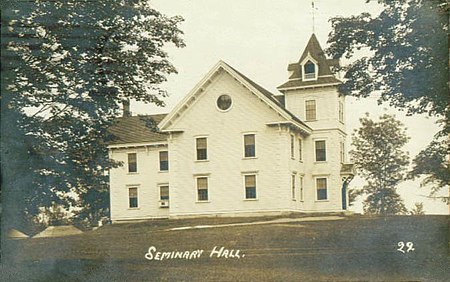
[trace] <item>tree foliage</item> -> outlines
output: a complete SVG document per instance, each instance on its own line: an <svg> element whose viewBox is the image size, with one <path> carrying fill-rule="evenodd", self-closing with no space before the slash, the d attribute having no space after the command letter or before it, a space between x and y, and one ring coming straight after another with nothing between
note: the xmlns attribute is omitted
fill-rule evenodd
<svg viewBox="0 0 450 282"><path fill-rule="evenodd" d="M448 148L447 141L439 142L433 141L427 148L419 153L413 160L413 169L409 172L408 177L412 179L418 178L420 176L425 176L421 183L422 185L431 187L431 196L436 197L437 192L443 187L449 187L450 183L450 168L448 160ZM449 202L449 197L443 197L443 201ZM442 144L446 144L443 147Z"/></svg>
<svg viewBox="0 0 450 282"><path fill-rule="evenodd" d="M396 120L394 116L385 114L381 116L378 122L371 119L367 116L360 119L361 127L354 132L352 139L352 144L354 148L350 153L360 176L366 180L366 185L363 186L362 193L367 196L364 202L364 209L365 213L386 215L397 214L407 212L403 202L396 190L397 185L404 179L404 173L409 162L408 154L402 151L402 147L408 142L408 138L406 134L406 130L400 121Z"/></svg>
<svg viewBox="0 0 450 282"><path fill-rule="evenodd" d="M409 114L426 113L433 115L444 115L448 108L448 25L447 2L443 0L401 0L397 1L379 0L384 5L384 9L378 16L373 17L368 13L363 13L357 16L347 17L336 17L331 19L333 29L329 37L330 48L326 51L335 58L352 57L357 50L364 49L370 54L357 59L345 68L345 81L339 89L342 94L366 97L376 90L381 91L380 102L388 101L392 107L406 108Z"/></svg>
<svg viewBox="0 0 450 282"><path fill-rule="evenodd" d="M116 164L110 163L105 143L110 139L107 130L118 114L120 101L131 99L164 106L163 98L168 94L159 86L166 80L166 76L176 71L163 47L169 43L179 47L184 46L179 27L182 17L168 17L153 9L148 2L143 0L51 1L2 1L2 162L5 196L5 204L14 202L4 210L15 220L19 213L30 215L36 214L40 206L49 206L55 203L67 206L76 204L84 208L79 214L93 221L106 212L108 207L107 170Z"/></svg>
<svg viewBox="0 0 450 282"><path fill-rule="evenodd" d="M448 187L449 171L448 157L449 145L446 140L450 131L450 113L448 83L449 50L448 49L449 28L448 13L449 5L447 0L377 0L384 8L379 15L373 16L367 13L349 17L335 17L331 19L333 29L329 36L330 48L326 51L335 58L351 58L362 49L364 54L359 59L355 59L347 66L340 69L345 72L344 83L339 87L340 94L366 98L376 92L381 94L378 103L386 102L399 109L405 109L409 115L418 114L427 114L438 118L438 123L441 127L441 131L435 136L435 140L415 158L411 177L428 176L423 184L435 184L432 191Z"/></svg>

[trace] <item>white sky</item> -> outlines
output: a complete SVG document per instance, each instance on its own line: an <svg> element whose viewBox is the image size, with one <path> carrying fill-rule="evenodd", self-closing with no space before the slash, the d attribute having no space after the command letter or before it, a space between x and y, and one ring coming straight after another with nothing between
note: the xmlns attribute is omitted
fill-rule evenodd
<svg viewBox="0 0 450 282"><path fill-rule="evenodd" d="M168 77L168 81L162 87L170 92L170 97L165 100L167 105L164 109L140 103L132 103L132 114L167 113L186 95L219 60L223 60L274 94L279 93L275 88L288 80L287 65L298 60L313 30L311 0L235 0L231 1L215 0L151 0L152 5L158 10L169 16L180 15L186 20L180 27L184 32L184 37L187 47L180 49L168 47L169 56L179 73ZM423 116L407 117L402 113L385 105L378 106L374 97L359 100L348 96L346 103L346 120L349 145L352 131L359 126L359 119L367 111L374 119L384 112L393 113L407 126L411 139L405 148L413 157L430 142L438 127L434 124L434 120ZM376 1L366 4L364 0L317 0L315 4L315 33L323 49L327 47L326 43L328 35L331 30L331 23L327 20L334 16L348 16L358 14L362 12L379 13L381 8ZM440 201L426 198L429 192L426 188L419 188L419 182L406 181L399 186L399 191L409 209L413 207L415 202L423 202L427 213L448 214L448 206ZM360 187L365 183L360 179L355 179L349 187ZM361 212L361 203L353 209Z"/></svg>

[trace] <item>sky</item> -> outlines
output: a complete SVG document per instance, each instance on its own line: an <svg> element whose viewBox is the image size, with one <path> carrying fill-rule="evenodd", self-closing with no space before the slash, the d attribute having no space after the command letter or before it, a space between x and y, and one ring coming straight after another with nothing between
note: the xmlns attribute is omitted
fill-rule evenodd
<svg viewBox="0 0 450 282"><path fill-rule="evenodd" d="M149 0L153 7L169 16L181 15L185 20L180 27L187 47L179 49L172 46L166 46L169 58L179 72L168 77L168 81L161 86L171 94L165 101L167 106L161 109L153 105L132 102L131 111L136 114L168 113L203 77L219 60L223 60L274 94L280 93L275 88L288 80L287 67L289 63L298 61L313 31L324 49L331 29L330 17L356 15L366 11L376 16L383 8L375 1L368 3L364 0L315 0L314 25L311 0L235 0L231 1L215 0ZM395 114L407 127L407 132L411 139L405 147L412 158L429 143L438 129L434 119L424 115L420 116L408 117L403 113L386 105L378 105L375 98L358 99L351 97L346 97L346 106L347 148L350 148L351 134L355 128L359 128L359 118L368 112L373 119L384 113ZM406 181L399 185L398 190L408 209L412 208L415 202L423 202L426 214L448 214L449 207L441 201L427 198L430 189L420 187L419 181ZM364 183L363 179L355 178L349 187L362 187ZM360 200L352 209L357 212L362 212L362 205ZM444 196L449 191L442 191Z"/></svg>

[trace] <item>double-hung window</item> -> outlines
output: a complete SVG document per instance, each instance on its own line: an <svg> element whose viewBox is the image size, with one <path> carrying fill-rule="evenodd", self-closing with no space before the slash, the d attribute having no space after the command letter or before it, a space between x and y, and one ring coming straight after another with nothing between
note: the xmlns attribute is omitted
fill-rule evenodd
<svg viewBox="0 0 450 282"><path fill-rule="evenodd" d="M319 141L315 141L315 158L317 162L322 161L326 161L326 141L324 140L317 140Z"/></svg>
<svg viewBox="0 0 450 282"><path fill-rule="evenodd" d="M129 206L129 208L137 208L138 206L138 191L137 187L130 187L132 188L128 188Z"/></svg>
<svg viewBox="0 0 450 282"><path fill-rule="evenodd" d="M159 154L159 167L160 171L168 171L169 169L168 151L160 151Z"/></svg>
<svg viewBox="0 0 450 282"><path fill-rule="evenodd" d="M304 195L303 180L303 176L300 176L299 179L299 195L300 201L303 201L304 199Z"/></svg>
<svg viewBox="0 0 450 282"><path fill-rule="evenodd" d="M129 173L133 173L137 172L137 154L135 153L129 153L128 156L128 171Z"/></svg>
<svg viewBox="0 0 450 282"><path fill-rule="evenodd" d="M163 201L168 201L169 199L169 186L167 185L161 185L163 186L159 186L160 192L160 200Z"/></svg>
<svg viewBox="0 0 450 282"><path fill-rule="evenodd" d="M248 199L256 199L256 175L245 175L245 198Z"/></svg>
<svg viewBox="0 0 450 282"><path fill-rule="evenodd" d="M306 101L305 102L305 110L306 116L305 114L306 120L307 121L312 121L316 120L316 101L314 100L308 100Z"/></svg>
<svg viewBox="0 0 450 282"><path fill-rule="evenodd" d="M294 135L290 135L290 150L291 158L294 159L295 157L295 150L294 139L295 141Z"/></svg>
<svg viewBox="0 0 450 282"><path fill-rule="evenodd" d="M208 201L208 178L206 177L199 177L196 179L197 185L197 201Z"/></svg>
<svg viewBox="0 0 450 282"><path fill-rule="evenodd" d="M252 157L256 157L255 138L255 134L245 134L244 137L244 157L247 158Z"/></svg>
<svg viewBox="0 0 450 282"><path fill-rule="evenodd" d="M302 161L303 160L302 155L302 139L298 139L298 149L299 157L299 161Z"/></svg>
<svg viewBox="0 0 450 282"><path fill-rule="evenodd" d="M343 102L339 101L339 121L343 123L344 123L344 106Z"/></svg>
<svg viewBox="0 0 450 282"><path fill-rule="evenodd" d="M207 160L208 157L207 152L207 139L206 137L196 138L196 148L197 160Z"/></svg>
<svg viewBox="0 0 450 282"><path fill-rule="evenodd" d="M317 199L318 200L327 200L327 178L316 178Z"/></svg>
<svg viewBox="0 0 450 282"><path fill-rule="evenodd" d="M293 174L291 176L291 185L292 199L295 200L296 198L296 176L297 175Z"/></svg>

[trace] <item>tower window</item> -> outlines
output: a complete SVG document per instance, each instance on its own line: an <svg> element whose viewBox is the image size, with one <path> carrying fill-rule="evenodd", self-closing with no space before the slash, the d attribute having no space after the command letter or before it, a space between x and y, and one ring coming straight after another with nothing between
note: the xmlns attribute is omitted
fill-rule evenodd
<svg viewBox="0 0 450 282"><path fill-rule="evenodd" d="M311 121L316 120L316 101L314 100L307 100L306 102L305 100L305 105L306 121Z"/></svg>
<svg viewBox="0 0 450 282"><path fill-rule="evenodd" d="M168 171L169 167L168 155L168 151L161 151L159 152L160 166L160 171Z"/></svg>
<svg viewBox="0 0 450 282"><path fill-rule="evenodd" d="M316 161L318 162L322 161L326 161L326 145L325 140L318 140L320 141L315 141L315 147Z"/></svg>
<svg viewBox="0 0 450 282"><path fill-rule="evenodd" d="M308 60L304 66L304 78L307 79L315 79L316 75L316 66L313 62L309 61Z"/></svg>

